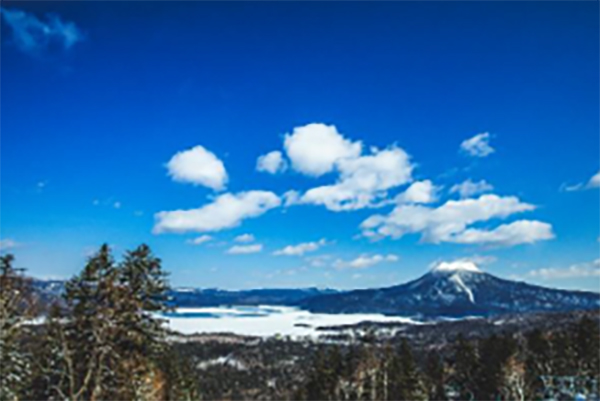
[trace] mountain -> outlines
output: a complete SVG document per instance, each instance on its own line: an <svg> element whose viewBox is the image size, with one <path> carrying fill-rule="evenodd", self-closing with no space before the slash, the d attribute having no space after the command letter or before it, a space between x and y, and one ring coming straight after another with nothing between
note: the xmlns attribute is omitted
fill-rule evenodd
<svg viewBox="0 0 600 401"><path fill-rule="evenodd" d="M551 311L555 312L577 310L596 309L600 307L600 293L552 289L520 282L502 279L481 271L473 262L460 262L442 263L420 278L404 284L385 288L349 291L341 293L316 296L300 302L299 306L312 312L333 313L377 313L415 317L445 317L490 316L502 314Z"/></svg>
<svg viewBox="0 0 600 401"><path fill-rule="evenodd" d="M203 289L179 287L171 290L169 294L172 305L178 307L199 307L229 305L295 305L308 298L321 295L338 293L336 290L311 288L289 289L256 289L236 291L213 289ZM46 304L50 304L54 301L61 302L65 285L65 281L57 280L42 280L32 278L31 282L35 293Z"/></svg>
<svg viewBox="0 0 600 401"><path fill-rule="evenodd" d="M176 288L171 291L170 295L172 304L178 307L197 307L231 305L295 305L309 298L322 295L334 294L338 292L330 289L304 288L298 289L258 289L235 291L212 289Z"/></svg>

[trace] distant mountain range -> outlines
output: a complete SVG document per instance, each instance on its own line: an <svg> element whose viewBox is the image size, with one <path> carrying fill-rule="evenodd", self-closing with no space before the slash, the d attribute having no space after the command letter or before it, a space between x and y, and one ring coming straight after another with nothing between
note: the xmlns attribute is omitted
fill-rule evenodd
<svg viewBox="0 0 600 401"><path fill-rule="evenodd" d="M297 289L260 289L233 291L214 289L176 288L170 292L171 302L175 307L200 307L230 305L274 305L297 306L312 312L327 313L376 313L421 318L479 316L492 316L504 314L519 314L531 312L566 312L576 310L600 309L600 294L594 292L559 290L503 279L481 271L471 262L442 264L416 280L400 285L383 288L347 291L311 288ZM48 281L34 280L33 284L42 299L47 303L59 297L64 288L64 282L56 280Z"/></svg>
<svg viewBox="0 0 600 401"><path fill-rule="evenodd" d="M179 307L196 307L230 305L275 305L294 306L306 300L316 296L337 294L338 291L330 289L304 288L298 289L259 289L232 291L213 289L176 288L172 290L170 295L172 304Z"/></svg>
<svg viewBox="0 0 600 401"><path fill-rule="evenodd" d="M215 289L204 289L179 287L171 290L169 294L171 305L178 307L203 307L229 305L273 305L294 306L311 297L338 293L338 290L328 289L307 288L291 289L257 289L234 291ZM48 304L55 300L59 300L65 286L65 281L55 280L45 280L33 279L32 284L39 298Z"/></svg>
<svg viewBox="0 0 600 401"><path fill-rule="evenodd" d="M331 313L376 313L414 317L446 317L491 316L505 314L536 312L562 312L576 310L600 309L600 293L552 289L516 281L506 280L481 271L471 262L456 263L442 264L416 280L400 285L384 288L350 291L334 294L315 296L300 302L299 306L312 312Z"/></svg>

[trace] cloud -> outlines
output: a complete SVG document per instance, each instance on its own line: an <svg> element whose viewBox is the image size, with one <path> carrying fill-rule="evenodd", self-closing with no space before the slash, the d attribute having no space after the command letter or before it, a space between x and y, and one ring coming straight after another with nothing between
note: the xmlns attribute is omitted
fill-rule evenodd
<svg viewBox="0 0 600 401"><path fill-rule="evenodd" d="M591 177L587 184L587 187L590 188L600 188L600 171Z"/></svg>
<svg viewBox="0 0 600 401"><path fill-rule="evenodd" d="M534 210L535 206L521 201L515 197L502 197L492 194L480 196L476 199L450 200L437 208L433 208L420 205L400 205L395 208L387 215L374 215L361 222L362 235L374 239L386 237L400 238L407 234L420 233L422 242L439 243L444 242L470 244L516 245L518 243L530 243L540 240L549 239L553 237L551 226L545 223L524 220L499 227L491 231L469 228L472 224L500 218L505 218L513 214ZM515 239L510 239L509 235L515 235Z"/></svg>
<svg viewBox="0 0 600 401"><path fill-rule="evenodd" d="M273 255L280 256L280 255L293 256L299 256L303 255L308 252L312 252L327 244L325 239L322 239L316 242L311 242L303 243L295 245L289 245L281 249L274 252L273 251Z"/></svg>
<svg viewBox="0 0 600 401"><path fill-rule="evenodd" d="M280 206L282 200L275 194L268 191L249 191L235 194L229 193L218 196L213 202L196 209L168 211L163 211L155 214L155 224L153 232L157 233L173 232L177 233L192 232L211 232L239 226L244 219L260 216L269 210Z"/></svg>
<svg viewBox="0 0 600 401"><path fill-rule="evenodd" d="M21 51L31 56L38 57L51 50L58 49L65 51L69 50L74 45L79 42L83 41L84 37L78 27L72 22L64 22L56 15L46 15L46 22L41 21L34 15L20 10L12 9L0 8L0 12L7 25L11 29L13 44Z"/></svg>
<svg viewBox="0 0 600 401"><path fill-rule="evenodd" d="M17 247L21 244L12 239L8 238L4 239L0 239L0 251L4 251L16 248Z"/></svg>
<svg viewBox="0 0 600 401"><path fill-rule="evenodd" d="M486 132L487 133L481 133L477 135L462 142L460 146L461 151L471 156L476 157L485 157L489 155L495 151L489 144L490 138L491 138L490 134Z"/></svg>
<svg viewBox="0 0 600 401"><path fill-rule="evenodd" d="M347 158L355 158L361 153L362 145L360 141L352 142L344 138L333 125L329 126L321 123L314 123L299 127L294 128L292 134L285 134L284 147L293 169L301 173L312 176L320 176L333 170L336 163Z"/></svg>
<svg viewBox="0 0 600 401"><path fill-rule="evenodd" d="M528 274L529 277L540 278L544 280L555 280L573 278L600 277L600 258L590 262L574 264L565 268L546 268L530 271Z"/></svg>
<svg viewBox="0 0 600 401"><path fill-rule="evenodd" d="M214 154L203 147L199 145L190 149L176 153L167 164L168 173L175 181L205 186L217 190L221 190L225 188L228 178L224 165Z"/></svg>
<svg viewBox="0 0 600 401"><path fill-rule="evenodd" d="M496 246L511 246L521 244L531 244L541 240L547 240L555 238L551 225L540 221L521 220L508 224L504 224L492 230L471 229L467 229L453 236L449 242L464 244L484 244Z"/></svg>
<svg viewBox="0 0 600 401"><path fill-rule="evenodd" d="M117 201L113 203L113 207L116 209L120 209L122 206L121 202Z"/></svg>
<svg viewBox="0 0 600 401"><path fill-rule="evenodd" d="M385 262L395 262L399 260L397 256L393 254L384 255L376 254L371 256L366 254L364 254L350 261L345 261L341 259L337 259L333 264L333 267L340 269L348 268L352 268L359 269L371 267L377 264Z"/></svg>
<svg viewBox="0 0 600 401"><path fill-rule="evenodd" d="M286 192L282 195L282 197L284 202L284 206L288 207L289 206L300 204L301 194L299 191L294 190L290 190Z"/></svg>
<svg viewBox="0 0 600 401"><path fill-rule="evenodd" d="M252 234L243 234L234 238L234 241L237 242L245 243L248 242L252 242L256 239L255 238Z"/></svg>
<svg viewBox="0 0 600 401"><path fill-rule="evenodd" d="M437 193L439 188L434 185L430 180L425 180L423 181L418 181L413 183L402 193L398 195L395 199L396 203L417 203L426 204L435 202L437 199Z"/></svg>
<svg viewBox="0 0 600 401"><path fill-rule="evenodd" d="M287 169L287 162L283 158L281 151L272 151L258 158L256 167L257 171L266 172L272 174L283 172Z"/></svg>
<svg viewBox="0 0 600 401"><path fill-rule="evenodd" d="M382 150L372 147L364 155L362 142L350 140L337 131L336 126L317 123L294 128L292 134L286 134L284 141L284 148L293 170L309 176L316 177L333 172L337 173L337 179L335 183L312 188L303 193L292 189L283 195L285 206L304 204L322 205L333 211L347 211L368 208L381 207L394 202L388 199L388 191L411 182L413 166L407 153L400 147L392 145ZM434 188L430 181L424 181L411 189L406 195L413 197L408 201L421 202L429 202L434 196ZM278 171L283 156L278 152L272 152L259 158L259 168L268 171Z"/></svg>
<svg viewBox="0 0 600 401"><path fill-rule="evenodd" d="M344 211L381 206L376 203L388 196L387 190L410 182L413 166L408 155L403 149L393 146L383 150L373 149L370 155L344 159L337 161L337 169L339 173L338 183L313 188L307 191L300 199L300 203L323 205L328 209L334 211Z"/></svg>
<svg viewBox="0 0 600 401"><path fill-rule="evenodd" d="M193 245L199 245L210 241L213 240L213 237L209 235L204 235L191 239L187 240L186 243Z"/></svg>
<svg viewBox="0 0 600 401"><path fill-rule="evenodd" d="M261 252L263 248L263 244L254 244L250 245L235 245L230 248L225 252L228 254L248 254L257 253Z"/></svg>
<svg viewBox="0 0 600 401"><path fill-rule="evenodd" d="M325 267L328 263L333 257L332 255L317 255L315 256L309 256L304 259L306 263L308 263L309 266L314 267Z"/></svg>
<svg viewBox="0 0 600 401"><path fill-rule="evenodd" d="M590 178L587 183L579 183L571 186L564 184L561 186L561 190L569 192L589 189L600 188L600 171Z"/></svg>
<svg viewBox="0 0 600 401"><path fill-rule="evenodd" d="M495 188L484 180L476 182L471 181L471 178L459 184L456 184L450 188L450 193L458 193L461 198L467 198L487 192L491 191Z"/></svg>

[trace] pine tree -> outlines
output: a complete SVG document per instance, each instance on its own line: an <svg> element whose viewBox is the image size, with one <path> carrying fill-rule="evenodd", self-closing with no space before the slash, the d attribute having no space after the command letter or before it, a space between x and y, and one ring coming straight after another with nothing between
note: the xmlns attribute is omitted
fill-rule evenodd
<svg viewBox="0 0 600 401"><path fill-rule="evenodd" d="M150 388L148 381L152 377L158 375L157 359L164 350L166 332L160 319L156 317L157 313L167 311L167 295L169 288L166 274L162 271L160 259L154 257L148 245L142 245L133 251L127 252L123 261L119 266L119 286L117 310L119 332L118 337L118 347L119 353L129 372L129 387L133 389L135 398L145 397L148 393L159 390Z"/></svg>
<svg viewBox="0 0 600 401"><path fill-rule="evenodd" d="M479 361L474 347L460 334L457 338L453 353L454 365L454 371L452 381L459 394L459 398L462 400L474 400L476 389L476 372L478 371Z"/></svg>
<svg viewBox="0 0 600 401"><path fill-rule="evenodd" d="M63 355L68 376L66 394L71 400L90 399L119 399L118 389L122 387L117 372L120 357L115 347L118 330L115 305L119 302L114 290L118 279L118 273L109 247L105 244L100 249L97 254L91 257L81 273L66 283L65 300L72 315L64 329L63 346L64 350Z"/></svg>
<svg viewBox="0 0 600 401"><path fill-rule="evenodd" d="M388 371L388 385L387 396L389 400L417 400L424 398L424 392L421 385L420 376L412 352L410 345L407 340L403 338L397 351L393 356L387 365Z"/></svg>
<svg viewBox="0 0 600 401"><path fill-rule="evenodd" d="M23 323L32 316L30 312L32 303L30 283L22 274L22 269L18 269L13 266L14 257L10 254L0 256L0 400L10 401L19 399L27 384L31 368L29 358L18 342L23 336L25 329Z"/></svg>
<svg viewBox="0 0 600 401"><path fill-rule="evenodd" d="M516 350L516 345L511 337L499 337L494 334L480 342L478 372L476 380L476 393L477 399L497 399L504 390L506 368L507 362Z"/></svg>
<svg viewBox="0 0 600 401"><path fill-rule="evenodd" d="M336 392L339 377L342 371L342 358L338 347L334 346L330 350L320 347L315 354L311 368L308 375L306 394L308 400L332 400L337 399Z"/></svg>
<svg viewBox="0 0 600 401"><path fill-rule="evenodd" d="M526 335L526 348L525 371L526 395L528 399L541 399L543 396L543 383L541 377L551 373L551 351L549 341L539 329L536 329Z"/></svg>
<svg viewBox="0 0 600 401"><path fill-rule="evenodd" d="M428 398L432 400L442 400L446 399L444 384L445 384L444 361L438 352L432 351L428 353L425 363L425 376L427 377L428 385Z"/></svg>
<svg viewBox="0 0 600 401"><path fill-rule="evenodd" d="M600 340L598 323L586 316L584 316L578 323L575 328L573 336L574 351L577 362L577 371L578 375L590 377L598 376L599 372L600 356Z"/></svg>
<svg viewBox="0 0 600 401"><path fill-rule="evenodd" d="M155 316L156 313L167 311L167 295L169 287L166 274L162 271L160 259L153 256L150 248L146 245L141 245L135 250L126 253L124 260L120 266L120 284L123 290L119 304L119 318L124 330L121 337L123 351L132 354L150 355L158 351L164 339L165 331L162 325L162 321Z"/></svg>

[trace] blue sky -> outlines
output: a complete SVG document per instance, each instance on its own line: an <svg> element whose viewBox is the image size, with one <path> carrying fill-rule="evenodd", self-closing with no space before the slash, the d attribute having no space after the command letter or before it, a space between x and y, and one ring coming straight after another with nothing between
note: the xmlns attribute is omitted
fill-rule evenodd
<svg viewBox="0 0 600 401"><path fill-rule="evenodd" d="M36 277L69 277L82 267L88 254L106 241L119 253L145 241L162 259L174 285L230 288L307 286L357 288L390 285L417 277L437 262L470 259L490 273L557 287L599 290L599 71L598 2L412 2L348 3L70 2L2 3L1 245Z"/></svg>

